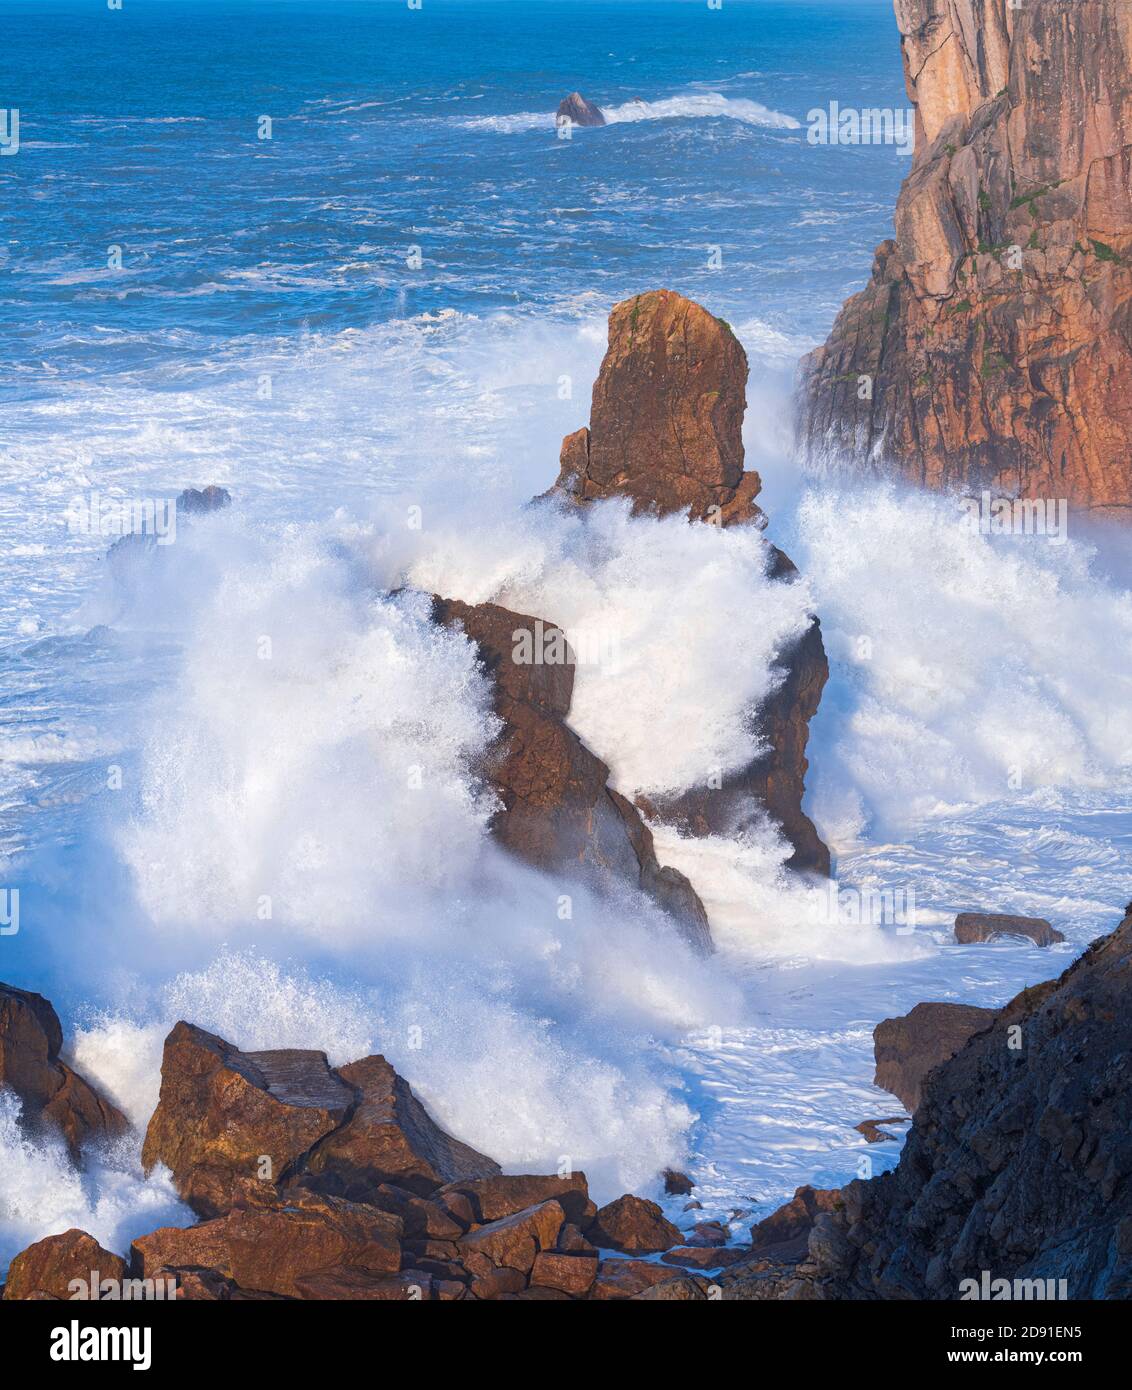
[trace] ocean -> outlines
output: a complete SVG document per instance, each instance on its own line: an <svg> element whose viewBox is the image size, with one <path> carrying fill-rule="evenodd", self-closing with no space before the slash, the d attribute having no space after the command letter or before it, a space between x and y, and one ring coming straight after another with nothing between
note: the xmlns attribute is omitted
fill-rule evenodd
<svg viewBox="0 0 1132 1390"><path fill-rule="evenodd" d="M19 930L0 937L0 978L55 1001L76 1063L143 1126L155 1100L162 1037L183 1016L245 1047L317 1046L338 1063L383 1051L448 1129L518 1172L582 1167L601 1201L628 1189L655 1197L664 1165L691 1172L703 1210L671 1217L730 1220L736 1238L806 1181L829 1187L895 1163L901 1139L869 1146L854 1125L900 1109L872 1084L872 1027L924 998L994 1005L1063 969L1128 900L1132 600L1120 548L1073 523L1067 540L967 535L952 499L800 471L790 452L793 369L866 277L909 161L897 145L811 144L813 109L906 109L895 22L888 1L502 0L126 0L121 11L77 0L0 1L0 111L19 110L19 153L0 159L0 333L0 888L18 892ZM704 962L659 936L638 904L577 898L573 921L556 917L557 885L501 856L486 836L492 805L468 770L494 735L489 693L464 643L433 629L414 590L499 602L560 622L580 647L617 637L618 667L582 666L571 720L626 794L674 788L751 753L743 711L775 682L777 654L818 613L832 677L812 732L808 808L834 851L842 898L788 877L776 835L688 843L658 831L660 859L686 869L708 906L719 952ZM768 583L759 535L711 535L604 503L586 520L523 510L555 478L561 436L585 423L613 303L663 284L730 321L750 357L747 463L762 472L770 535L803 571L792 589ZM24 1138L10 1097L0 1101L0 1267L30 1240L77 1224L115 1248L164 1222L190 1221L164 1173L141 1176L136 1137L76 1174L59 1151ZM187 524L143 563L106 561L116 531L88 524L97 500L129 506L210 484L230 489L232 508ZM955 946L949 926L965 908L1047 915L1066 944ZM575 88L607 110L609 125L558 138L553 110ZM869 888L915 901L911 922L862 923L850 907Z"/></svg>

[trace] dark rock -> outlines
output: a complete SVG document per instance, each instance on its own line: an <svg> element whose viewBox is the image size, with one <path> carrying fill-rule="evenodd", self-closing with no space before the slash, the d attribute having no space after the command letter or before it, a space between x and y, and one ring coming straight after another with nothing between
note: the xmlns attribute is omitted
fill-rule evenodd
<svg viewBox="0 0 1132 1390"><path fill-rule="evenodd" d="M1022 992L952 1058L927 1075L911 1132L895 1171L868 1182L853 1182L843 1192L844 1208L831 1218L833 1230L810 1242L811 1285L827 1298L957 1299L988 1272L991 1279L1044 1281L1018 1296L1124 1300L1132 1296L1132 1037L1132 920L1131 915L1112 933L1098 940L1058 979Z"/></svg>
<svg viewBox="0 0 1132 1390"><path fill-rule="evenodd" d="M209 485L202 489L188 488L182 491L177 498L178 512L188 515L201 515L224 509L231 504L231 496L227 490L217 485Z"/></svg>
<svg viewBox="0 0 1132 1390"><path fill-rule="evenodd" d="M957 1053L974 1034L989 1026L995 1017L995 1010L950 1003L919 1003L907 1015L881 1021L874 1030L876 1068L874 1084L896 1095L912 1113L919 1104L923 1080L931 1070Z"/></svg>
<svg viewBox="0 0 1132 1390"><path fill-rule="evenodd" d="M760 1260L787 1261L799 1259L805 1252L810 1234L819 1215L839 1208L843 1199L838 1189L818 1189L807 1185L798 1188L790 1202L779 1208L752 1228L752 1245Z"/></svg>
<svg viewBox="0 0 1132 1390"><path fill-rule="evenodd" d="M574 92L562 101L557 109L556 118L558 122L568 120L576 125L586 127L598 127L606 124L605 118L601 110L578 92Z"/></svg>
<svg viewBox="0 0 1132 1390"><path fill-rule="evenodd" d="M665 1169L663 1175L666 1195L689 1195L696 1184L686 1174L670 1169Z"/></svg>
<svg viewBox="0 0 1132 1390"><path fill-rule="evenodd" d="M0 1086L12 1089L21 1102L21 1125L29 1135L58 1134L64 1139L73 1159L77 1159L85 1145L117 1139L130 1128L125 1116L60 1059L63 1037L61 1025L52 1005L42 996L0 983Z"/></svg>
<svg viewBox="0 0 1132 1390"><path fill-rule="evenodd" d="M987 941L1003 936L1027 937L1042 948L1065 940L1064 935L1053 928L1047 920L1022 916L1002 914L974 913L968 912L957 915L954 929L956 942L967 944Z"/></svg>

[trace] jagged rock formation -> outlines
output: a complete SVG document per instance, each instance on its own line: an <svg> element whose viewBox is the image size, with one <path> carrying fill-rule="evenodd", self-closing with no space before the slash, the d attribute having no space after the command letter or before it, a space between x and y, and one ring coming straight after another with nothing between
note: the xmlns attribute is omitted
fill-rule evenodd
<svg viewBox="0 0 1132 1390"><path fill-rule="evenodd" d="M907 1015L883 1020L874 1029L874 1049L876 1065L874 1084L896 1095L911 1113L919 1106L923 1081L930 1071L955 1055L975 1033L990 1025L995 1016L995 1010L944 1002L934 1003L924 1002L916 1005Z"/></svg>
<svg viewBox="0 0 1132 1390"><path fill-rule="evenodd" d="M868 287L845 303L826 344L803 360L800 383L800 447L811 464L894 471L926 487L1068 500L1077 507L1126 513L1132 502L1132 94L1132 9L1119 0L896 0L907 87L916 110L917 136L913 166L896 203L895 238L878 247Z"/></svg>
<svg viewBox="0 0 1132 1390"><path fill-rule="evenodd" d="M52 1004L42 996L0 983L0 1087L10 1088L21 1101L21 1125L31 1135L56 1134L64 1139L73 1157L77 1157L85 1145L116 1139L129 1128L127 1118L59 1058L63 1043L62 1027Z"/></svg>
<svg viewBox="0 0 1132 1390"><path fill-rule="evenodd" d="M765 516L755 501L762 484L756 471L745 471L742 432L748 367L745 352L728 325L695 303L666 289L634 297L615 306L610 315L608 348L593 390L590 425L566 437L562 446L559 477L548 495L577 506L612 496L629 496L636 511L680 515L726 527L746 523L765 526ZM749 765L728 776L719 788L692 789L676 797L640 802L647 814L694 835L733 834L766 811L781 826L794 851L789 863L793 868L829 874L830 853L802 808L809 722L817 710L829 670L817 619L805 635L779 658L786 677L756 715L769 750ZM789 558L771 546L771 575L787 583L797 572Z"/></svg>
<svg viewBox="0 0 1132 1390"><path fill-rule="evenodd" d="M500 1170L495 1162L451 1137L433 1123L406 1083L382 1057L371 1057L334 1070L322 1052L292 1049L246 1053L189 1023L179 1022L165 1041L160 1099L147 1130L141 1158L147 1171L160 1162L169 1168L180 1196L202 1216L216 1216L238 1205L269 1205L282 1189L298 1183L330 1195L368 1196L384 1183L395 1182L413 1192L427 1193L454 1179L487 1176Z"/></svg>
<svg viewBox="0 0 1132 1390"><path fill-rule="evenodd" d="M1132 1296L1132 1015L1126 1005L1132 984L1132 912L1114 932L1095 941L1061 977L1020 993L951 1059L927 1075L911 1132L897 1169L876 1179L848 1184L836 1209L816 1216L801 1264L755 1258L720 1276L730 1298L959 1299L962 1281L1005 1280L1052 1281L1055 1291L1013 1295L1083 1299L1126 1299Z"/></svg>
<svg viewBox="0 0 1132 1390"><path fill-rule="evenodd" d="M739 1251L712 1248L723 1232L698 1227L686 1245L655 1204L627 1195L597 1210L584 1175L502 1175L497 1163L441 1131L389 1063L376 1056L334 1070L321 1052L288 1050L246 1053L188 1023L179 1023L168 1036L162 1070L161 1099L146 1138L146 1164L169 1163L177 1186L207 1219L189 1227L164 1227L134 1240L127 1261L101 1247L85 1232L74 1230L37 1242L12 1260L4 1299L67 1299L71 1281L98 1272L101 1297L154 1297L100 1286L141 1280L183 1301L232 1301L260 1299L439 1300L705 1299L713 1271L739 1258ZM667 1265L600 1253L611 1250L672 1254Z"/></svg>
<svg viewBox="0 0 1132 1390"><path fill-rule="evenodd" d="M617 882L635 884L671 916L688 941L703 952L712 949L707 917L698 895L682 872L658 864L651 833L635 807L608 785L609 767L587 748L567 724L575 676L574 659L560 628L492 604L468 605L458 601L436 599L432 613L437 623L459 626L477 646L481 662L494 681L494 707L505 728L486 774L504 806L493 822L493 833L510 851L542 870L581 872L601 889Z"/></svg>
<svg viewBox="0 0 1132 1390"><path fill-rule="evenodd" d="M594 127L606 125L606 121L601 109L587 99L580 93L575 91L562 101L557 109L556 122L568 120L574 124L585 127Z"/></svg>

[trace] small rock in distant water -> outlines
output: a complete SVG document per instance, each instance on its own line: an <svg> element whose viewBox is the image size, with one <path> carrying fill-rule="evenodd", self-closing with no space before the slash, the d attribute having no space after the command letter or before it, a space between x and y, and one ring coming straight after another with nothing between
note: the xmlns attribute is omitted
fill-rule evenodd
<svg viewBox="0 0 1132 1390"><path fill-rule="evenodd" d="M576 125L586 127L596 127L605 125L606 121L601 109L577 92L573 92L561 102L557 110L556 118L559 123L566 118Z"/></svg>
<svg viewBox="0 0 1132 1390"><path fill-rule="evenodd" d="M1053 928L1050 922L1044 919L1004 914L974 913L962 913L957 916L954 929L956 941L962 944L985 942L1003 936L1027 937L1042 948L1065 940L1064 935Z"/></svg>

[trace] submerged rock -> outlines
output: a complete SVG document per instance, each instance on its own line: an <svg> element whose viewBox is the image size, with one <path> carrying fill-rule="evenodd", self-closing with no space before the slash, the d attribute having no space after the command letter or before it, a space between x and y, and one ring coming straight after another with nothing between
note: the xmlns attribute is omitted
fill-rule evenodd
<svg viewBox="0 0 1132 1390"><path fill-rule="evenodd" d="M458 601L436 599L433 611L436 622L461 628L476 645L482 665L494 681L494 709L505 727L485 773L504 806L493 822L493 834L510 851L541 870L580 872L600 889L624 883L638 887L672 918L686 939L701 952L712 949L707 917L700 899L683 873L658 863L652 835L636 808L608 785L609 767L587 748L567 724L575 673L574 659L563 634L555 625L490 604L468 605Z"/></svg>
<svg viewBox="0 0 1132 1390"><path fill-rule="evenodd" d="M568 120L577 126L590 127L604 126L606 122L604 115L599 107L587 99L580 93L575 91L562 101L557 109L556 118L558 122Z"/></svg>
<svg viewBox="0 0 1132 1390"><path fill-rule="evenodd" d="M989 1026L997 1014L995 1010L945 1002L916 1004L907 1015L883 1020L873 1030L876 1067L874 1084L896 1096L912 1113L920 1103L922 1083L929 1072L955 1055L974 1034Z"/></svg>
<svg viewBox="0 0 1132 1390"><path fill-rule="evenodd" d="M10 1088L21 1101L21 1124L25 1131L36 1136L57 1134L64 1139L74 1160L85 1146L118 1138L130 1128L126 1117L59 1058L63 1043L62 1027L52 1004L40 995L0 983L0 1087Z"/></svg>
<svg viewBox="0 0 1132 1390"><path fill-rule="evenodd" d="M878 247L867 287L846 302L826 343L801 363L799 441L812 464L891 472L932 488L1067 501L1127 517L1132 501L1132 333L1132 37L1126 0L1018 4L1013 0L901 0L896 6L908 93L916 109L916 150L895 209L895 238Z"/></svg>

